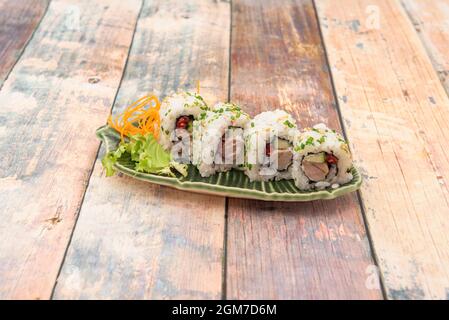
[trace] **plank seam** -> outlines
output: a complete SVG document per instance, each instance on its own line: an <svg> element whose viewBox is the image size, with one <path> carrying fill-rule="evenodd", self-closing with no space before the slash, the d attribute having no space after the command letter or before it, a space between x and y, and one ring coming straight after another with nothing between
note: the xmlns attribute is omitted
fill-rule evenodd
<svg viewBox="0 0 449 320"><path fill-rule="evenodd" d="M68 253L77 224L88 188L90 184L91 177L93 173L98 157L102 144L101 142L98 148L92 165L90 170L85 189L78 208L76 217L73 228L71 233L59 268L54 285L53 286L50 297L50 300L53 300L57 284ZM141 3L134 27L133 33L131 39L121 77L115 94L114 99L111 105L110 112L112 112L112 110L115 105L120 88L125 75L134 38L137 28L138 23L140 19L143 7L144 1L146 0L142 0Z"/></svg>
<svg viewBox="0 0 449 320"><path fill-rule="evenodd" d="M433 57L432 58L432 53L424 41L423 37L420 35L423 33L418 32L416 25L416 23L419 21L413 17L411 12L407 9L406 5L403 0L400 1L400 6L398 7L402 8L406 15L412 26L412 29L415 30L415 31L426 54L429 59L431 64L433 68L432 68L440 82L447 96L449 97L449 88L447 88L443 80L441 79L438 68L437 69L436 63Z"/></svg>
<svg viewBox="0 0 449 320"><path fill-rule="evenodd" d="M43 14L42 15L28 39L20 50L18 55L15 61L8 72L3 81L4 82L0 82L0 90L1 90L8 79L10 75L19 61L23 55L31 40L33 39L36 32L40 26L42 22L48 11L49 6L50 6L51 1L52 0L48 1Z"/></svg>
<svg viewBox="0 0 449 320"><path fill-rule="evenodd" d="M334 100L339 121L341 125L343 137L348 141L348 137L346 133L346 127L343 118L339 103L338 97L330 64L327 50L323 35L321 24L318 13L318 9L316 5L316 0L312 0L313 7L315 12L318 29L320 38L324 52L324 56L328 69ZM358 200L363 222L369 245L372 258L374 263L379 271L380 269L378 261L378 257L374 248L374 243L368 226L365 207L364 207L360 191L356 191L357 199ZM387 299L387 295L385 285L385 280L383 277L383 272L378 272L380 280L380 284L382 295L385 301Z"/></svg>
<svg viewBox="0 0 449 320"><path fill-rule="evenodd" d="M225 207L224 214L225 212L224 220L223 251L223 261L222 284L222 292L221 299L226 301L227 297L227 254L228 254L227 250L228 230L228 209L229 199L227 196L225 199ZM228 65L228 94L227 99L229 103L231 99L231 79L232 57L232 46L233 8L233 1L231 0L229 5L230 15L230 24L229 26L230 30L229 37L228 60L229 58Z"/></svg>
<svg viewBox="0 0 449 320"><path fill-rule="evenodd" d="M225 206L224 210L225 214L224 219L225 219L224 224L223 246L223 257L222 262L223 260L222 284L222 290L221 299L226 301L227 297L227 251L228 229L228 205L229 199L230 198L226 197L225 202Z"/></svg>

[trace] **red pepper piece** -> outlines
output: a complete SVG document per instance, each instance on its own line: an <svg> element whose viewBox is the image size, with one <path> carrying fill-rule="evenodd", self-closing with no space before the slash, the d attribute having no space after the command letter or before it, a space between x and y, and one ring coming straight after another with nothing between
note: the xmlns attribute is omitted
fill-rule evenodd
<svg viewBox="0 0 449 320"><path fill-rule="evenodd" d="M176 128L185 129L187 127L189 120L190 120L188 116L182 116L180 117L179 117L176 123Z"/></svg>
<svg viewBox="0 0 449 320"><path fill-rule="evenodd" d="M327 154L326 157L326 162L329 164L337 164L338 162L338 157L337 159L334 155L330 154Z"/></svg>

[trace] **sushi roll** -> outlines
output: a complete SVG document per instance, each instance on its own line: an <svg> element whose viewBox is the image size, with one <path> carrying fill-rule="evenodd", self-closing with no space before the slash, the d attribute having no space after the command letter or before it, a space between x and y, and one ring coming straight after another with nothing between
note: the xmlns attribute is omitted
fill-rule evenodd
<svg viewBox="0 0 449 320"><path fill-rule="evenodd" d="M170 151L174 159L179 162L186 163L190 162L192 154L192 141L193 121L197 119L209 109L207 105L201 96L195 93L187 92L180 92L167 97L162 101L159 113L161 121L160 127L159 142L166 151Z"/></svg>
<svg viewBox="0 0 449 320"><path fill-rule="evenodd" d="M293 170L292 172L295 184L300 190L321 189L329 187L336 188L340 185L351 181L353 177L351 173L352 163L352 157L347 142L343 139L341 135L328 128L323 124L318 124L311 129L307 129L300 134L295 141Z"/></svg>
<svg viewBox="0 0 449 320"><path fill-rule="evenodd" d="M296 123L292 116L281 110L274 110L261 113L248 123L244 133L246 158L245 172L251 181L265 181L287 179L291 179L292 163L293 154L292 152L294 139L298 132Z"/></svg>
<svg viewBox="0 0 449 320"><path fill-rule="evenodd" d="M250 120L249 115L241 110L238 105L230 103L218 103L199 120L194 122L193 138L194 142L193 150L194 156L194 163L197 167L202 177L208 177L218 172L224 172L233 168L237 168L244 165L244 150L243 129Z"/></svg>

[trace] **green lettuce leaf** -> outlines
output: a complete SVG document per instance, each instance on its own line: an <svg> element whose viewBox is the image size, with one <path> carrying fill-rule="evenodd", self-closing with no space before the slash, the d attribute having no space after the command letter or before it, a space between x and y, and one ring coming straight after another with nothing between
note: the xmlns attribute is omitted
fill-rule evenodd
<svg viewBox="0 0 449 320"><path fill-rule="evenodd" d="M174 169L184 176L187 176L187 165L172 161L170 153L164 150L162 146L157 141L152 134L140 135L142 134L136 134L138 135L131 136L128 142L121 142L118 147L117 150L107 153L102 160L102 164L106 171L106 176L112 176L115 172L114 166L123 154L126 152L130 154L131 158L135 163L135 170L141 172L151 173L171 176L175 176Z"/></svg>
<svg viewBox="0 0 449 320"><path fill-rule="evenodd" d="M107 153L103 158L102 160L102 164L106 172L106 176L109 177L109 176L113 176L115 172L114 165L117 161L117 160L112 153Z"/></svg>
<svg viewBox="0 0 449 320"><path fill-rule="evenodd" d="M126 145L121 143L117 149L108 153L104 156L102 160L102 164L106 171L106 175L107 177L112 176L116 173L115 172L114 166L117 161L122 155L127 150Z"/></svg>

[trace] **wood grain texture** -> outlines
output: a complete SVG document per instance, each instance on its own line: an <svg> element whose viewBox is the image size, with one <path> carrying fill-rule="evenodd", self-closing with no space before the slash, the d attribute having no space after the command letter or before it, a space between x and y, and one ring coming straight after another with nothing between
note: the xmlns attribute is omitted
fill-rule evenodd
<svg viewBox="0 0 449 320"><path fill-rule="evenodd" d="M422 41L430 57L434 67L438 74L445 88L447 93L449 93L449 0L432 1L420 0L402 0L402 3Z"/></svg>
<svg viewBox="0 0 449 320"><path fill-rule="evenodd" d="M102 124L110 111L122 74L140 6L140 1L62 1L52 1L42 22L0 92L0 284L0 298L49 299L78 213L79 208L99 145L94 136L95 129Z"/></svg>
<svg viewBox="0 0 449 320"><path fill-rule="evenodd" d="M339 299L377 299L382 297L379 288L367 287L368 271L373 263L356 195L352 194L335 200L304 203L269 203L245 200L229 199L228 212L227 261L227 298L260 299L296 298ZM233 11L231 85L231 99L245 105L253 116L262 111L280 108L292 113L301 126L309 126L315 123L323 122L339 130L339 123L329 75L312 2L307 0L287 1L265 1L262 5L259 1L241 0L233 2Z"/></svg>
<svg viewBox="0 0 449 320"><path fill-rule="evenodd" d="M98 298L119 299L217 299L221 297L225 205L225 198L195 194L142 182L123 176L106 178L98 159L81 210L79 219L54 295L56 299L93 299ZM191 1L145 1L137 27L125 75L113 111L118 112L135 99L151 91L158 91L163 95L179 89L195 89L195 80L201 80L201 93L211 102L227 99L227 89L229 54L230 6L228 2L199 0Z"/></svg>
<svg viewBox="0 0 449 320"><path fill-rule="evenodd" d="M394 299L449 298L449 234L449 206L448 202L449 166L447 155L449 148L449 100L419 38L399 1L381 0L345 0L341 1L319 0L317 5L328 55L346 129L357 165L363 169L366 178L361 192L369 228L388 297Z"/></svg>
<svg viewBox="0 0 449 320"><path fill-rule="evenodd" d="M14 1L6 0L1 0L0 3L0 87L16 62L41 19L45 13L48 5L48 0L18 0Z"/></svg>

